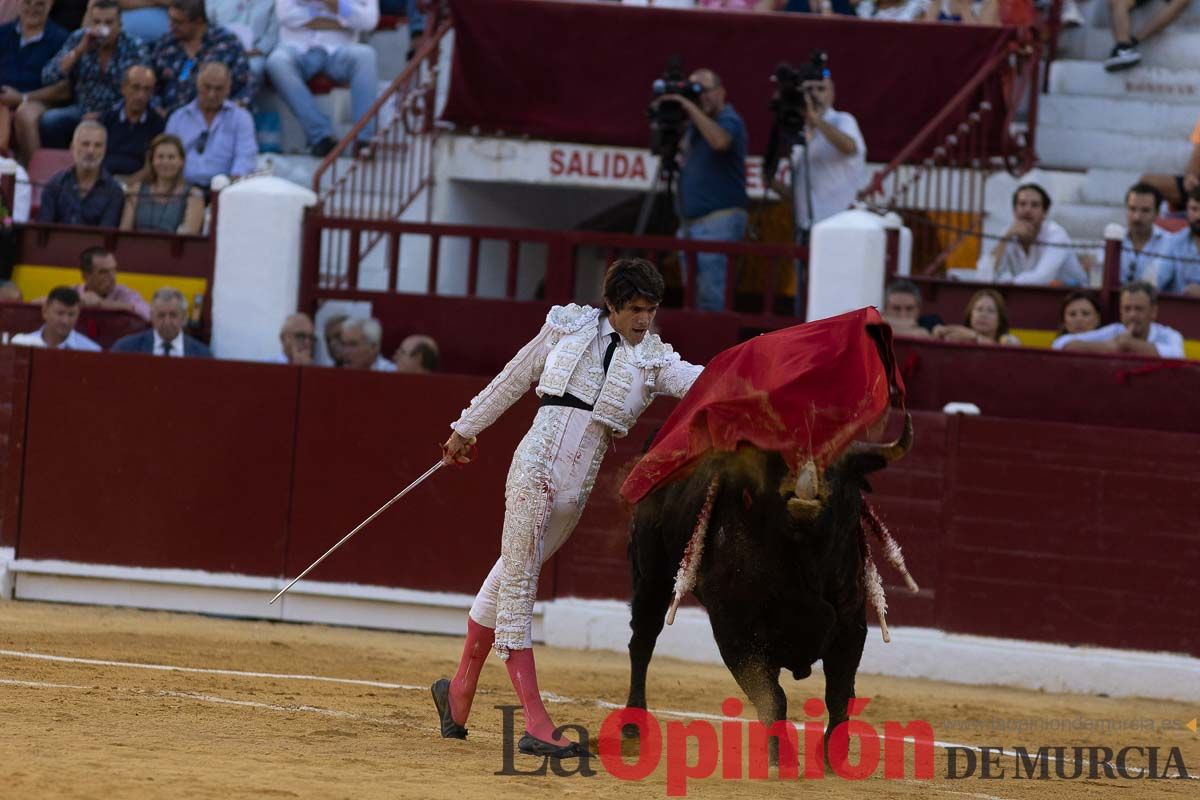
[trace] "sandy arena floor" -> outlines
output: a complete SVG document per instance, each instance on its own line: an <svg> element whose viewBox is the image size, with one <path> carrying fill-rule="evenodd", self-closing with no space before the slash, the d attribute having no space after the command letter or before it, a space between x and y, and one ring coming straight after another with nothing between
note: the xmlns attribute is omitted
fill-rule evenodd
<svg viewBox="0 0 1200 800"><path fill-rule="evenodd" d="M593 797L665 797L668 788L665 761L643 782L617 780L594 759L595 777L495 776L503 767L501 714L493 706L516 703L505 672L494 658L484 672L467 742L440 739L427 685L452 671L458 657L459 639L313 626L235 621L180 614L0 601L0 798L390 798L537 798L571 794ZM870 721L925 719L942 742L1005 746L1086 745L1161 747L1160 772L1169 749L1177 746L1190 772L1200 774L1200 735L1183 727L1200 709L1167 702L1064 695L859 676L859 695L873 698L864 718ZM884 780L882 764L869 781L848 781L832 776L795 785L714 777L687 783L688 793L706 797L793 796L911 798L1023 798L1200 797L1199 780L1014 780L1012 756L1000 757L1007 776L1000 780L946 779L947 757L939 747L933 781ZM552 695L548 708L557 721L582 723L595 735L613 703L624 702L628 662L623 654L541 649L538 654L542 691ZM722 699L742 696L725 668L661 659L652 664L648 691L651 709L719 716ZM820 677L787 684L792 720L802 719L801 702L822 692ZM517 768L529 769L539 762L517 754ZM1146 758L1134 755L1130 764L1145 767ZM661 723L685 719L663 713Z"/></svg>

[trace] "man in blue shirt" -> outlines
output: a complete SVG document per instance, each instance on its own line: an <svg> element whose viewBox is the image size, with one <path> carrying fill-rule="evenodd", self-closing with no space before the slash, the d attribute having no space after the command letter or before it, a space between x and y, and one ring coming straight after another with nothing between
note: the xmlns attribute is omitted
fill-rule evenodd
<svg viewBox="0 0 1200 800"><path fill-rule="evenodd" d="M228 68L220 62L208 62L200 67L196 77L197 97L171 114L165 132L178 136L184 144L186 151L184 174L186 180L207 189L213 177L223 174L231 178L246 175L255 168L258 153L253 120L248 111L228 100L231 80Z"/></svg>
<svg viewBox="0 0 1200 800"><path fill-rule="evenodd" d="M155 74L149 66L135 65L127 69L122 85L122 101L107 111L101 119L108 133L108 145L104 163L105 169L115 175L129 176L138 173L143 169L148 148L152 140L164 131L166 120L150 107L156 85Z"/></svg>
<svg viewBox="0 0 1200 800"><path fill-rule="evenodd" d="M682 143L682 167L678 182L680 221L679 237L697 240L732 242L742 241L748 220L745 168L748 136L744 122L731 105L726 102L726 92L718 76L711 69L699 69L688 78L702 89L697 103L679 95L664 95L659 102L678 101L688 115L690 122ZM721 310L725 309L726 256L712 253L697 254L697 306L704 310Z"/></svg>
<svg viewBox="0 0 1200 800"><path fill-rule="evenodd" d="M10 144L9 137L13 113L27 100L40 101L50 99L53 90L43 89L41 74L45 65L58 51L68 36L68 31L48 19L52 0L21 0L18 19L0 26L0 152L7 152ZM30 153L21 152L26 159Z"/></svg>
<svg viewBox="0 0 1200 800"><path fill-rule="evenodd" d="M1188 192L1186 208L1188 226L1165 239L1163 243L1164 253L1155 263L1157 270L1157 282L1162 291L1180 293L1200 297L1200 185Z"/></svg>
<svg viewBox="0 0 1200 800"><path fill-rule="evenodd" d="M96 226L116 229L119 224L125 198L123 190L102 166L105 154L107 134L103 125L93 120L83 120L76 128L72 139L71 150L75 162L74 166L51 177L42 191L38 216L38 222Z"/></svg>

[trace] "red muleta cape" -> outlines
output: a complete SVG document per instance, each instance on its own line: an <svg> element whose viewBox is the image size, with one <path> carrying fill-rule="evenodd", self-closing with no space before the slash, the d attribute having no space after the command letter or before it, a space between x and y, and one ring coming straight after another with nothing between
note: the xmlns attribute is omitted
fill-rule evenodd
<svg viewBox="0 0 1200 800"><path fill-rule="evenodd" d="M780 453L791 467L811 456L821 469L888 409L895 391L897 404L903 406L904 386L895 367L891 331L874 307L863 309L762 335L715 355L662 427L649 450L628 476L619 493L627 502L636 503L662 484L683 476L711 449L732 451L742 442Z"/></svg>

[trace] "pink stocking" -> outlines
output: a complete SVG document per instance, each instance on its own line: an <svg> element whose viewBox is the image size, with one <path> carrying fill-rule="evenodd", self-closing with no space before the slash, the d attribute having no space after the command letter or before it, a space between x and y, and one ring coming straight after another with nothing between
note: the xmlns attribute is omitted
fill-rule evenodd
<svg viewBox="0 0 1200 800"><path fill-rule="evenodd" d="M449 691L451 714L457 724L465 726L470 712L480 673L490 650L495 637L494 630L481 625L468 616L467 625L467 634L458 670L451 682Z"/></svg>
<svg viewBox="0 0 1200 800"><path fill-rule="evenodd" d="M526 732L542 741L561 746L570 744L569 740L554 737L555 724L551 721L540 697L532 648L510 651L506 665L513 685L524 710Z"/></svg>

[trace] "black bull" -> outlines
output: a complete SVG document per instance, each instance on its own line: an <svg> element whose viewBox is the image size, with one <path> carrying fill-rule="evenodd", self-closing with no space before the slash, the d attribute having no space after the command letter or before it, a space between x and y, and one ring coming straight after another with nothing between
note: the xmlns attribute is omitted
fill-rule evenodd
<svg viewBox="0 0 1200 800"><path fill-rule="evenodd" d="M904 454L912 442L911 420L906 417L904 434L892 444L854 443L824 472L816 515L792 514L787 503L796 479L778 454L744 446L736 452L711 456L687 477L658 488L636 507L629 546L633 583L630 653L631 677L627 707L646 709L645 685L647 670L672 597L676 571L698 520L711 480L719 479L694 593L706 609L722 659L757 710L760 721L768 726L787 717L787 698L778 680L781 669L789 670L797 680L809 677L814 661L823 660L829 720L826 735L847 718L848 701L855 695L855 680L867 631L863 574L866 542L861 522L864 491L871 491L866 477ZM636 728L627 725L626 735L636 735Z"/></svg>

